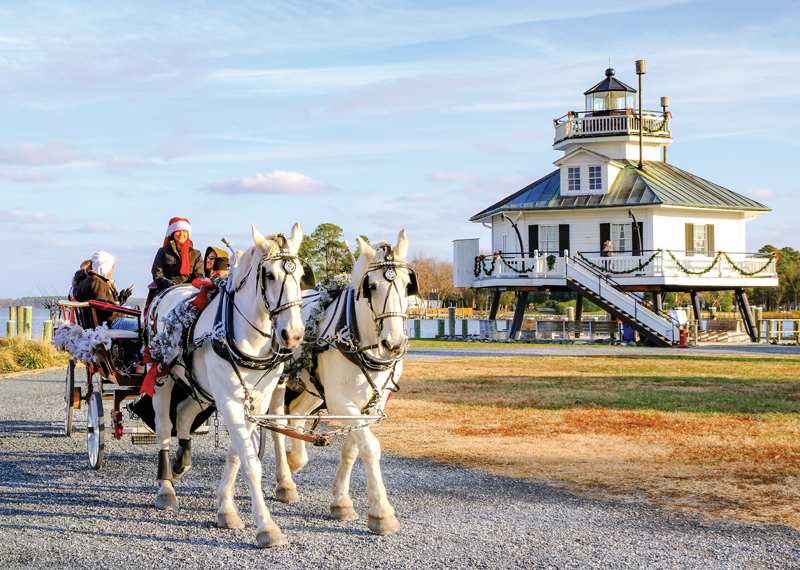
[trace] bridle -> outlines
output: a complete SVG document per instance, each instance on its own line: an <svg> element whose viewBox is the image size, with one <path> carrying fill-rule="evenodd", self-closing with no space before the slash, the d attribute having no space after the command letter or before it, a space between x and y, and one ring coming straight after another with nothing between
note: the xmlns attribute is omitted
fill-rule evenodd
<svg viewBox="0 0 800 570"><path fill-rule="evenodd" d="M396 292L400 301L400 307L402 307L402 299L419 293L416 275L413 270L409 269L406 262L396 261L390 247L382 246L388 250L383 261L375 262L369 264L356 295L356 301L362 296L367 300L376 326L377 332L380 336L383 326L383 319L397 317L402 318L404 326L408 316L404 311L387 311L392 292ZM369 283L369 274L383 270L383 276L389 283L389 289L383 303L382 312L377 313L373 305ZM397 280L398 275L397 269L405 269L409 276L410 282L405 292L400 291Z"/></svg>

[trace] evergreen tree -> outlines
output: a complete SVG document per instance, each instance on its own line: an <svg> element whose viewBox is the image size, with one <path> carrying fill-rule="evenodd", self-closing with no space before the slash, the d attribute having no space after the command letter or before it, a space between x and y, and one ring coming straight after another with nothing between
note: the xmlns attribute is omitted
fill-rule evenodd
<svg viewBox="0 0 800 570"><path fill-rule="evenodd" d="M319 282L325 285L331 284L336 276L340 274L349 274L352 270L352 263L349 250L342 241L343 229L333 223L321 223L312 233L309 237L309 243L307 247L308 254L306 260L313 265ZM301 251L304 245L301 244Z"/></svg>

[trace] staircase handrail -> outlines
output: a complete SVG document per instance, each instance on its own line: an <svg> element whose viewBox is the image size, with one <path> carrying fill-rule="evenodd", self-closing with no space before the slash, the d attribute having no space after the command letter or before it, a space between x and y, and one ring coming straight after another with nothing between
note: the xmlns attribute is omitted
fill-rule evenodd
<svg viewBox="0 0 800 570"><path fill-rule="evenodd" d="M571 256L570 259L582 268L584 268L599 279L604 281L613 288L623 293L634 301L636 304L670 322L674 327L679 328L681 323L671 315L655 307L651 308L644 305L644 298L638 296L624 290L621 284L612 279L607 275L600 272L590 265L582 260L577 256Z"/></svg>

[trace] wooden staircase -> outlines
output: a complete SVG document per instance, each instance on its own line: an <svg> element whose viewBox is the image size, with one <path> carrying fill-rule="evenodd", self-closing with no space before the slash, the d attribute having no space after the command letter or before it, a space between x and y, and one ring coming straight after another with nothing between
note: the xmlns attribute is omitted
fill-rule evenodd
<svg viewBox="0 0 800 570"><path fill-rule="evenodd" d="M576 257L567 259L567 273L566 280L567 286L581 296L586 298L638 332L642 336L657 346L670 347L677 341L677 329L669 316L663 313L659 314L644 306L640 298L623 292L619 285L607 276L599 272Z"/></svg>

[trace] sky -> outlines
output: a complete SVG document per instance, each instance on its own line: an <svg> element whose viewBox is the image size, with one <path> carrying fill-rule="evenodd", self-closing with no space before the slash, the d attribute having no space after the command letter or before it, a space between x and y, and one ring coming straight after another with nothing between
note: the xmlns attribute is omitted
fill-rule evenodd
<svg viewBox="0 0 800 570"><path fill-rule="evenodd" d="M451 259L453 239L480 237L489 248L488 230L467 221L470 216L555 169L552 119L583 108L583 92L602 80L610 58L618 79L635 86L634 60L645 59L644 109L658 109L659 96L670 96L674 143L668 148L669 163L763 203L774 210L747 223L748 252L767 244L800 248L797 217L800 73L800 3L788 2L641 0L635 3L619 1L336 1L137 2L3 2L0 6L0 237L8 254L0 278L0 298L38 295L40 287L65 293L79 263L101 248L117 257L115 276L119 289L135 283L137 296L146 293L152 261L173 215L191 220L193 243L202 251L226 236L238 250L252 245L251 223L263 234L289 232L296 221L307 234L322 222L338 224L353 247L357 235L392 241L406 228L411 251Z"/></svg>

